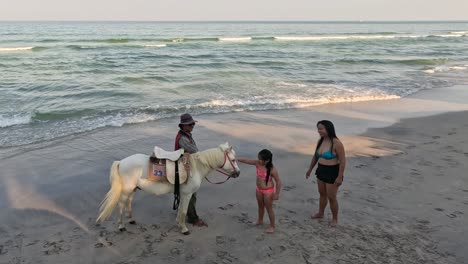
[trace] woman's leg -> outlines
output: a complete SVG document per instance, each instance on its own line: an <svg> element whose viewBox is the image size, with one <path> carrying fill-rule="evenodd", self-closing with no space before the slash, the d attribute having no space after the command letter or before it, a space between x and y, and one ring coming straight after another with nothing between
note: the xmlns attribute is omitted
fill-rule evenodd
<svg viewBox="0 0 468 264"><path fill-rule="evenodd" d="M263 195L260 191L257 190L256 192L256 196L258 205L258 219L256 223L256 225L261 225L263 224L264 210L265 204L264 206Z"/></svg>
<svg viewBox="0 0 468 264"><path fill-rule="evenodd" d="M272 205L273 205L273 197L274 193L265 193L264 195L263 193L264 203L269 216L270 224L269 228L267 228L266 232L269 233L273 233L275 230L275 217Z"/></svg>
<svg viewBox="0 0 468 264"><path fill-rule="evenodd" d="M324 212L327 205L328 200L327 199L327 191L326 184L318 179L317 178L317 183L318 191L320 196L319 207L319 212L313 215L312 216L313 219L317 219L325 217L324 216Z"/></svg>
<svg viewBox="0 0 468 264"><path fill-rule="evenodd" d="M337 200L337 192L339 187L337 185L333 184L326 184L326 189L328 201L330 202L330 206L332 213L332 221L330 224L331 227L335 227L337 225L338 221L338 208L339 208Z"/></svg>

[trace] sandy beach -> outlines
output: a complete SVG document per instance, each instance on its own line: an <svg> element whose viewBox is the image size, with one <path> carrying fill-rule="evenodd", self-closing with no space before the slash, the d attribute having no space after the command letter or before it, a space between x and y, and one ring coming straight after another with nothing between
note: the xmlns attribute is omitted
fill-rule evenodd
<svg viewBox="0 0 468 264"><path fill-rule="evenodd" d="M264 233L265 227L256 227L255 170L241 164L241 176L222 185L203 183L198 193L197 211L210 227L200 228L190 227L192 232L188 237L180 234L175 224L175 213L172 209L172 194L157 197L138 191L133 204L137 225L127 225L127 232L118 232L115 212L111 219L101 224L95 224L99 205L109 188L109 169L112 162L135 153L150 153L155 144L167 149L172 148L178 120L165 120L116 128L104 128L93 132L21 147L0 149L0 263L337 263L468 263L467 215L468 211L468 180L466 176L468 155L468 85L456 87L423 91L403 99L322 105L304 109L203 115L195 118L199 120L194 136L200 149L212 148L226 141L234 145L239 156L255 157L261 148L271 149L283 183L280 199L275 204L277 231L272 236ZM343 185L339 189L340 222L336 230L327 226L331 217L328 207L326 218L320 221L309 219L318 207L318 195L314 178L305 181L305 175L317 137L315 123L322 119L332 119L347 151L347 166ZM209 179L222 180L224 176L212 173Z"/></svg>

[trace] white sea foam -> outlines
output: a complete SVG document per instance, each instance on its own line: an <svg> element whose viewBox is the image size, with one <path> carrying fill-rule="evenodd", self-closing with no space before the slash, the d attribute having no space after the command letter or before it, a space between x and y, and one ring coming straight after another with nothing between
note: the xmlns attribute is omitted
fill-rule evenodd
<svg viewBox="0 0 468 264"><path fill-rule="evenodd" d="M281 86L292 87L299 87L304 88L302 87L307 87L307 85L306 84L298 83L293 83L281 81L282 82L278 82L277 85Z"/></svg>
<svg viewBox="0 0 468 264"><path fill-rule="evenodd" d="M9 115L3 114L5 115L0 115L0 128L3 128L12 126L16 125L27 124L31 122L31 115L27 114L17 114Z"/></svg>
<svg viewBox="0 0 468 264"><path fill-rule="evenodd" d="M359 39L363 40L370 39L383 39L406 38L410 38L415 37L413 38L422 37L419 35L369 35L365 36L361 35L344 35L342 36L282 36L274 37L275 40L282 41L310 41L333 40L338 40Z"/></svg>
<svg viewBox="0 0 468 264"><path fill-rule="evenodd" d="M432 74L442 72L457 71L464 70L468 69L468 65L463 65L465 66L439 66L429 69L424 70L423 72L430 74Z"/></svg>
<svg viewBox="0 0 468 264"><path fill-rule="evenodd" d="M146 44L142 46L146 47L165 47L168 45L164 44Z"/></svg>
<svg viewBox="0 0 468 264"><path fill-rule="evenodd" d="M264 98L260 100L253 98L249 100L213 100L198 105L199 107L208 108L236 108L231 110L237 111L250 110L274 109L297 108L301 108L325 104L337 103L369 101L398 99L402 97L397 95L377 94L370 94L368 95L355 95L332 97L314 98L292 97L287 98L267 99Z"/></svg>
<svg viewBox="0 0 468 264"><path fill-rule="evenodd" d="M439 34L437 35L433 35L436 37L448 38L463 37L466 35L462 34Z"/></svg>
<svg viewBox="0 0 468 264"><path fill-rule="evenodd" d="M252 38L250 37L221 37L223 38L218 38L219 41L226 42L247 42L252 40Z"/></svg>
<svg viewBox="0 0 468 264"><path fill-rule="evenodd" d="M7 52L24 51L28 51L33 49L35 47L21 47L5 48L1 48L0 46L0 52Z"/></svg>
<svg viewBox="0 0 468 264"><path fill-rule="evenodd" d="M457 37L465 37L465 33L463 34L450 34L428 35L405 35L401 34L389 35L346 35L324 36L278 36L273 38L274 40L281 41L315 41L338 40L365 40L392 39L415 38L438 37L452 38Z"/></svg>

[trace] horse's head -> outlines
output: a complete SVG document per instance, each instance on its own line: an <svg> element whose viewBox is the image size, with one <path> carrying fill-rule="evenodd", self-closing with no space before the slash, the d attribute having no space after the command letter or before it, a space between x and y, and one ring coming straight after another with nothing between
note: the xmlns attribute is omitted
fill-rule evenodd
<svg viewBox="0 0 468 264"><path fill-rule="evenodd" d="M221 169L225 171L231 175L231 177L235 178L239 176L240 174L240 170L235 156L236 154L232 146L227 142L225 143L220 145L219 148L223 151L224 155L224 163L221 167Z"/></svg>

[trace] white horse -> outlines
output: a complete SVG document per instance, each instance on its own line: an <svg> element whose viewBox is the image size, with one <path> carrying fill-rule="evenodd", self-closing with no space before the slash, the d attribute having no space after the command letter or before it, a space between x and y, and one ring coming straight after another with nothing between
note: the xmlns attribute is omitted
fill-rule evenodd
<svg viewBox="0 0 468 264"><path fill-rule="evenodd" d="M111 187L101 204L100 212L96 222L101 222L110 217L118 202L120 213L118 222L120 231L125 231L125 226L122 221L125 206L130 224L136 224L132 217L132 209L131 205L134 194L138 188L142 190L157 195L161 195L174 191L174 185L167 182L155 182L147 179L149 166L149 156L142 154L135 154L118 161L114 161L111 168L110 175L110 181ZM191 166L190 175L186 183L180 185L180 202L178 211L176 221L183 234L190 234L185 222L188 207L192 194L196 192L199 188L203 179L212 171L216 169L221 169L230 176L235 178L239 176L240 171L235 158L235 152L229 144L225 143L216 148L206 150L190 155L190 162Z"/></svg>

